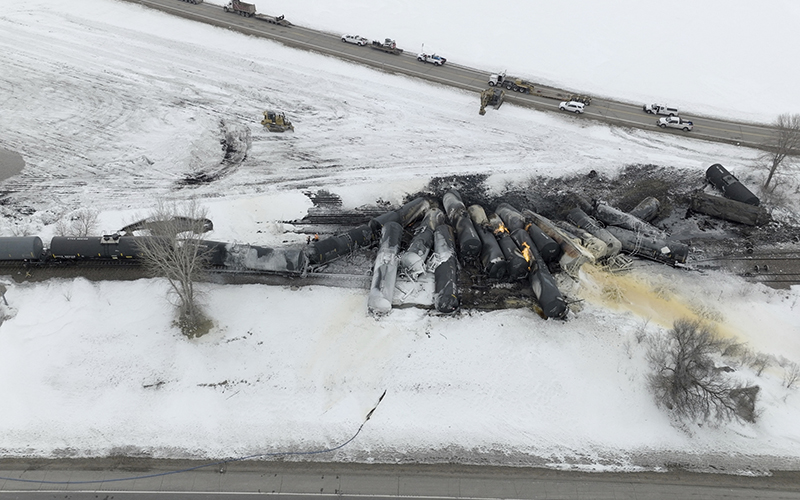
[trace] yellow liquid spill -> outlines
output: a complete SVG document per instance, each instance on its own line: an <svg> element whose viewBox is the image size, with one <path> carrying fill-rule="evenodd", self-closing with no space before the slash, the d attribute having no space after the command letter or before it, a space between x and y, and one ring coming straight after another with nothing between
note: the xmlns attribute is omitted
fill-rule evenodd
<svg viewBox="0 0 800 500"><path fill-rule="evenodd" d="M742 340L745 336L728 325L724 325L722 315L711 306L704 304L702 300L683 297L667 282L658 278L652 279L637 273L613 274L605 271L592 264L584 264L579 271L578 280L580 285L579 296L589 302L619 311L628 311L650 322L666 328L672 328L675 321L682 318L702 322L713 326L718 334L723 337Z"/></svg>

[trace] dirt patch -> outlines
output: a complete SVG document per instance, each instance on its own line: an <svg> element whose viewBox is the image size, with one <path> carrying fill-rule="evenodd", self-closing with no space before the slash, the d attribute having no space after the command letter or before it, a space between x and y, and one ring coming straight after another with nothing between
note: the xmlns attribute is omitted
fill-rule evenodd
<svg viewBox="0 0 800 500"><path fill-rule="evenodd" d="M245 160L252 144L250 129L243 124L234 123L222 120L220 124L220 142L222 149L222 160L216 165L205 168L201 168L185 176L178 184L187 186L209 183L231 174L238 169Z"/></svg>

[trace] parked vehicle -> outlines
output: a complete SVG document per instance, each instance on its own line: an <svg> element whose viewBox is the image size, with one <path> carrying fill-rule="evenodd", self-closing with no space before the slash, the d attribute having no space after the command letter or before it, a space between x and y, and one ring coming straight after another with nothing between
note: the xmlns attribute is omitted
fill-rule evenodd
<svg viewBox="0 0 800 500"><path fill-rule="evenodd" d="M564 101L559 104L559 109L563 111L569 111L578 114L584 113L584 109L585 105L583 103L575 101Z"/></svg>
<svg viewBox="0 0 800 500"><path fill-rule="evenodd" d="M509 90L525 93L532 93L534 89L533 83L527 81L516 77L507 77L505 71L501 73L490 75L488 83L491 86L502 86Z"/></svg>
<svg viewBox="0 0 800 500"><path fill-rule="evenodd" d="M427 63L431 63L437 66L445 65L446 58L440 56L436 54L419 53L416 60Z"/></svg>
<svg viewBox="0 0 800 500"><path fill-rule="evenodd" d="M650 114L654 114L672 116L678 116L678 109L673 107L669 107L664 105L658 104L646 104L642 106L644 111Z"/></svg>
<svg viewBox="0 0 800 500"><path fill-rule="evenodd" d="M403 49L397 48L395 40L387 38L382 42L377 40L373 40L370 46L371 48L385 52L397 55L401 54L403 51Z"/></svg>
<svg viewBox="0 0 800 500"><path fill-rule="evenodd" d="M662 128L673 128L680 129L687 132L693 129L693 122L683 119L677 116L668 116L660 118L657 122L657 125Z"/></svg>
<svg viewBox="0 0 800 500"><path fill-rule="evenodd" d="M355 44L361 46L366 46L369 42L367 38L362 37L358 35L352 35L346 34L341 37L342 42Z"/></svg>
<svg viewBox="0 0 800 500"><path fill-rule="evenodd" d="M252 17L256 12L256 5L248 3L237 0L232 0L222 8L227 12L233 12L240 15L247 17Z"/></svg>
<svg viewBox="0 0 800 500"><path fill-rule="evenodd" d="M199 4L203 2L203 0L182 0L185 2L195 4Z"/></svg>
<svg viewBox="0 0 800 500"><path fill-rule="evenodd" d="M581 103L588 107L593 100L590 96L582 94L565 93L556 89L534 85L533 83L520 78L507 76L505 71L495 74L491 74L488 81L489 86L494 87L500 86L510 90L540 97L562 101L572 101Z"/></svg>
<svg viewBox="0 0 800 500"><path fill-rule="evenodd" d="M236 0L232 0L222 8L227 12L232 12L247 17L254 17L259 20L286 27L292 26L292 23L285 19L285 15L273 16L265 14L256 14L256 5ZM184 0L188 2L193 0Z"/></svg>
<svg viewBox="0 0 800 500"><path fill-rule="evenodd" d="M256 19L268 22L274 24L287 27L293 24L286 20L284 15L277 16L273 16L264 14L255 14Z"/></svg>
<svg viewBox="0 0 800 500"><path fill-rule="evenodd" d="M590 106L592 99L590 96L581 94L571 94L568 99L570 101L574 101L582 103L586 106ZM541 92L537 92L537 95L541 95ZM548 95L543 97L549 97Z"/></svg>

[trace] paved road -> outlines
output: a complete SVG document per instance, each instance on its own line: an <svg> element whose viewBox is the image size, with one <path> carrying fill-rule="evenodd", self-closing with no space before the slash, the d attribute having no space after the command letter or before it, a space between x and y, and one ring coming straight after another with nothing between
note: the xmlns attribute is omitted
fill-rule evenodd
<svg viewBox="0 0 800 500"><path fill-rule="evenodd" d="M13 499L39 500L44 499L171 499L208 498L229 499L268 494L284 498L317 498L324 496L343 498L426 498L592 499L800 499L800 484L797 473L776 473L771 477L750 477L680 472L664 473L592 474L528 468L476 467L452 465L379 465L261 462L237 462L175 474L163 474L172 470L198 466L194 462L136 460L95 460L16 462L0 461L0 500ZM9 478L27 479L33 482L15 482Z"/></svg>
<svg viewBox="0 0 800 500"><path fill-rule="evenodd" d="M224 11L218 6L207 4L194 5L176 0L126 0L190 19L278 41L288 46L309 50L370 66L386 71L399 73L454 87L476 92L475 101L476 115L479 108L479 97L477 93L488 88L488 78L490 71L461 66L450 60L444 66L438 67L417 61L416 52L406 51L400 55L387 54L380 51L341 42L339 33L326 33L298 26L282 27L254 18L248 18ZM682 113L682 117L694 122L694 130L690 132L670 129L664 130L656 126L657 117L646 113L642 110L642 103L627 103L603 99L594 99L583 116L574 116L576 120L595 119L621 126L637 127L669 134L685 135L701 139L758 148L763 146L773 134L773 129L767 125L729 121L694 114L690 112ZM558 112L559 100L506 91L506 101L514 104ZM568 95L567 91L541 86L543 93L549 95L554 93Z"/></svg>

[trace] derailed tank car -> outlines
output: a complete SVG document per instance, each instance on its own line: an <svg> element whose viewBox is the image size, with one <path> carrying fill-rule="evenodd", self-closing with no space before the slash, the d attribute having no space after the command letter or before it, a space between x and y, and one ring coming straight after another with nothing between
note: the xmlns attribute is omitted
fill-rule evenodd
<svg viewBox="0 0 800 500"><path fill-rule="evenodd" d="M425 262L434 245L434 231L440 225L445 224L445 215L440 209L436 208L429 209L423 219L416 229L416 233L412 238L407 249L400 257L401 266L412 280L416 280L421 275L425 272Z"/></svg>
<svg viewBox="0 0 800 500"><path fill-rule="evenodd" d="M237 268L261 271L268 271L280 273L300 274L305 271L307 263L307 257L301 248L274 248L244 244L227 244L225 248L225 267L233 269Z"/></svg>
<svg viewBox="0 0 800 500"><path fill-rule="evenodd" d="M228 253L228 243L208 240L202 240L198 246L198 252L206 263L211 266L218 267L225 266Z"/></svg>
<svg viewBox="0 0 800 500"><path fill-rule="evenodd" d="M434 231L434 247L439 263L434 272L434 305L437 311L443 313L452 313L460 306L460 298L458 290L458 261L456 255L456 247L454 233L451 227L446 224L440 224Z"/></svg>
<svg viewBox="0 0 800 500"><path fill-rule="evenodd" d="M482 247L480 255L482 265L484 270L490 278L503 279L508 275L508 264L496 238L493 233L487 216L484 209L479 205L471 205L468 209L469 215L480 238L482 243Z"/></svg>
<svg viewBox="0 0 800 500"><path fill-rule="evenodd" d="M448 218L457 235L457 239L459 254L463 259L469 260L478 258L481 251L482 243L458 191L453 189L444 194L442 202Z"/></svg>
<svg viewBox="0 0 800 500"><path fill-rule="evenodd" d="M398 258L400 243L403 233L403 229L399 222L391 221L383 224L380 245L373 269L373 276L368 297L368 310L373 313L382 314L388 313L392 307L399 259Z"/></svg>
<svg viewBox="0 0 800 500"><path fill-rule="evenodd" d="M718 189L722 191L724 196L727 198L754 206L759 206L760 202L759 198L746 187L732 174L720 164L713 164L706 170L706 179Z"/></svg>
<svg viewBox="0 0 800 500"><path fill-rule="evenodd" d="M531 251L533 259L532 267L529 277L530 284L533 292L541 309L542 315L546 318L553 318L562 319L568 314L568 308L567 304L547 266L537 248L533 247Z"/></svg>
<svg viewBox="0 0 800 500"><path fill-rule="evenodd" d="M364 224L348 231L344 233L329 237L322 240L311 243L306 249L306 253L308 261L311 265L323 265L350 253L356 248L370 246L374 240L373 230L369 224Z"/></svg>

